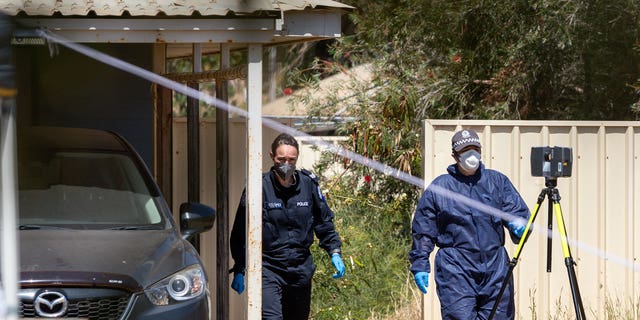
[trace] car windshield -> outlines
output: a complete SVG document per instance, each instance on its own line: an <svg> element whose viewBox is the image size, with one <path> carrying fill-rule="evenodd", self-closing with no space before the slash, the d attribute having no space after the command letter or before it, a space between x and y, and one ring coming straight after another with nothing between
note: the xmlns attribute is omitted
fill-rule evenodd
<svg viewBox="0 0 640 320"><path fill-rule="evenodd" d="M138 229L161 228L163 220L155 199L151 194L144 179L134 161L125 154L93 152L58 152L25 152L19 160L19 224L22 229L59 228L69 228L96 229L112 228L125 230Z"/></svg>

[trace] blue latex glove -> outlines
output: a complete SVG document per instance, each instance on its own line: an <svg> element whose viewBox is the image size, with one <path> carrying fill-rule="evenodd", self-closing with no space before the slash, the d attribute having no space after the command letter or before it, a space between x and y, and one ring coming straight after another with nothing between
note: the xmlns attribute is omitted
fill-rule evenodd
<svg viewBox="0 0 640 320"><path fill-rule="evenodd" d="M429 273L427 272L418 272L414 274L414 279L419 290L423 292L423 294L427 294L427 288L429 284Z"/></svg>
<svg viewBox="0 0 640 320"><path fill-rule="evenodd" d="M238 294L242 294L242 293L244 290L244 275L241 273L236 273L234 276L231 286L231 288L237 292Z"/></svg>
<svg viewBox="0 0 640 320"><path fill-rule="evenodd" d="M527 225L521 224L515 221L511 221L510 223L509 221L508 227L511 232L519 238L521 237L525 230L526 226Z"/></svg>
<svg viewBox="0 0 640 320"><path fill-rule="evenodd" d="M344 275L345 271L345 266L342 259L340 254L338 253L333 253L331 256L331 260L337 272L331 277L336 278L340 278Z"/></svg>

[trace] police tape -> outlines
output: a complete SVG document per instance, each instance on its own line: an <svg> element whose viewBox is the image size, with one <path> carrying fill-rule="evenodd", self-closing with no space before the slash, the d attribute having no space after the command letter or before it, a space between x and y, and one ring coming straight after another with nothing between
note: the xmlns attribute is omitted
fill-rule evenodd
<svg viewBox="0 0 640 320"><path fill-rule="evenodd" d="M50 42L57 43L88 57L167 88L219 108L246 118L253 116L246 111L214 97L142 68L93 49L73 42L47 31L37 30L37 34ZM425 181L400 170L361 155L329 142L319 139L311 139L307 141L324 150L346 158L375 170L383 174L411 184L421 188L425 188ZM437 186L432 185L428 186L433 192L468 205L486 213L508 221L512 221L517 219L506 213L467 197ZM636 263L608 253L596 247L568 238L569 244L603 259L640 272L640 263ZM310 136L310 135L271 119L262 117L261 121L265 125L275 130L297 136ZM548 238L559 238L560 234L556 232L551 232L544 228L531 227L534 232Z"/></svg>
<svg viewBox="0 0 640 320"><path fill-rule="evenodd" d="M52 42L58 43L62 45L96 60L121 70L138 76L151 82L155 83L182 94L246 118L250 118L252 116L246 111L214 97L152 72L103 53L94 49L69 41L52 33L41 30L37 30L38 35ZM387 165L361 155L329 142L317 139L313 139L308 141L326 151L331 152L376 170L384 174L406 182L422 188L424 185L424 180ZM310 136L310 135L271 119L262 117L262 123L265 125L277 131L288 133L294 136Z"/></svg>

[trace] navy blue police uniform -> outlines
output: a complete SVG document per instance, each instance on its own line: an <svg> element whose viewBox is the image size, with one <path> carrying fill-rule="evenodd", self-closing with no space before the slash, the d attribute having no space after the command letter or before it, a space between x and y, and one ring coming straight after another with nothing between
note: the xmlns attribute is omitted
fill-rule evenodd
<svg viewBox="0 0 640 320"><path fill-rule="evenodd" d="M294 173L295 183L287 187L282 186L277 180L274 171L263 173L262 188L263 207L262 214L262 263L263 267L262 282L262 307L263 319L307 319L309 314L311 291L311 280L316 268L309 248L314 241L314 234L319 240L319 246L329 253L341 252L341 241L333 223L334 214L327 204L318 184L316 176L305 170L298 170ZM232 229L230 243L231 253L235 263L231 271L244 273L246 264L245 242L246 238L246 194L243 192Z"/></svg>
<svg viewBox="0 0 640 320"><path fill-rule="evenodd" d="M504 278L507 274L509 258L505 249L505 228L509 222L466 203L441 193L430 187L426 189L418 203L412 227L413 242L409 257L411 264L411 270L414 274L421 271L432 272L429 257L436 244L439 248L435 260L435 278L443 319L487 319L499 293ZM529 210L526 204L507 177L498 171L486 169L482 163L474 175L466 176L460 173L455 164L447 168L448 173L435 178L431 185L477 201L481 204L528 220ZM495 319L513 319L515 311L513 300L513 280L511 279L500 302ZM511 238L515 243L518 239L511 233Z"/></svg>

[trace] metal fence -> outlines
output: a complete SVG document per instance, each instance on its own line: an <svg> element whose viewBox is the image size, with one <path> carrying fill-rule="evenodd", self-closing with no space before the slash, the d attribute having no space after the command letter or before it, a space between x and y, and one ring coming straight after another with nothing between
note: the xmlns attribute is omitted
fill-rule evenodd
<svg viewBox="0 0 640 320"><path fill-rule="evenodd" d="M451 138L454 132L462 128L474 129L480 135L483 147L482 160L487 167L499 170L510 178L532 210L541 191L545 186L545 178L531 176L530 152L532 147L549 146L572 147L573 168L571 177L558 177L557 188L561 197L560 202L570 243L571 253L576 263L577 279L586 315L590 319L638 319L640 296L640 226L640 164L638 158L640 151L640 122L546 121L496 121L426 120L424 124L424 179L427 184L453 162L451 155ZM552 238L551 251L548 250L546 228L548 221L547 206L543 203L536 219L537 230L524 246L514 273L517 319L575 319L574 308L569 281L559 238ZM423 301L424 319L440 319L440 310L435 291L431 290ZM551 273L546 270L548 252L551 257ZM512 257L516 245L508 245L507 249ZM557 232L558 228L553 217L553 230Z"/></svg>

